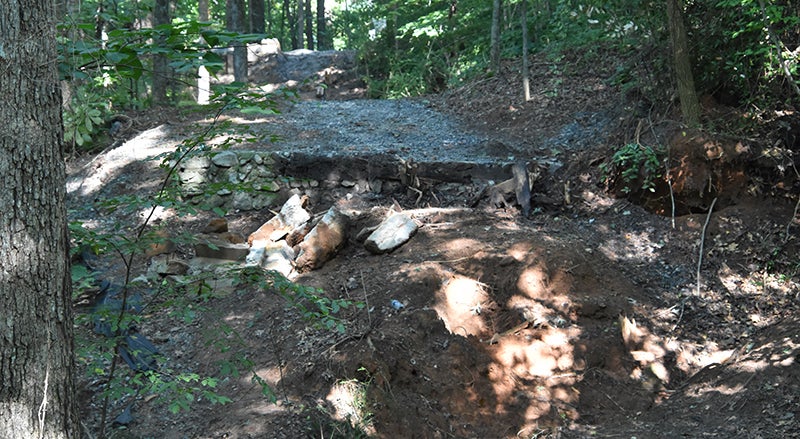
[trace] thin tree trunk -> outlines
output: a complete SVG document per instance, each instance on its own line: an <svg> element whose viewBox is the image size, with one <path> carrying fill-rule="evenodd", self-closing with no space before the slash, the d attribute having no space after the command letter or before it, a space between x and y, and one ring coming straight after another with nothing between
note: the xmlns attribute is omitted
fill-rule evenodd
<svg viewBox="0 0 800 439"><path fill-rule="evenodd" d="M327 49L331 49L330 44L327 37L327 30L325 14L325 0L317 0L316 7L317 42L317 48L320 50Z"/></svg>
<svg viewBox="0 0 800 439"><path fill-rule="evenodd" d="M493 0L493 8L491 30L491 36L490 59L491 67L495 72L499 72L500 66L500 20L501 0Z"/></svg>
<svg viewBox="0 0 800 439"><path fill-rule="evenodd" d="M73 326L65 196L65 170L62 152L61 92L58 83L54 2L50 0L4 0L0 13L0 53L3 75L0 85L0 181L0 259L2 266L0 273L0 436L6 438L77 439L81 437L74 385Z"/></svg>
<svg viewBox="0 0 800 439"><path fill-rule="evenodd" d="M153 83L152 94L153 102L157 105L162 105L167 103L167 91L171 74L167 56L160 54L154 56L153 61ZM170 5L169 0L156 0L153 12L153 27L170 24ZM157 36L155 44L163 47L167 39L163 36Z"/></svg>
<svg viewBox="0 0 800 439"><path fill-rule="evenodd" d="M249 0L249 31L252 33L265 34L265 0Z"/></svg>
<svg viewBox="0 0 800 439"><path fill-rule="evenodd" d="M299 49L303 48L304 44L304 10L305 0L297 0L296 5L297 10L296 13L296 26L295 30L296 34L296 45L293 49Z"/></svg>
<svg viewBox="0 0 800 439"><path fill-rule="evenodd" d="M274 5L272 0L266 0L265 5L266 32L270 37L274 37L273 30L273 25Z"/></svg>
<svg viewBox="0 0 800 439"><path fill-rule="evenodd" d="M522 69L523 91L525 103L526 102L530 101L530 84L529 61L528 57L529 53L528 28L527 17L527 4L528 0L521 0L521 14L522 44Z"/></svg>
<svg viewBox="0 0 800 439"><path fill-rule="evenodd" d="M307 48L313 50L315 47L314 41L313 22L313 17L311 5L311 0L305 0L305 26L306 44Z"/></svg>
<svg viewBox="0 0 800 439"><path fill-rule="evenodd" d="M700 108L693 77L688 49L687 36L683 20L682 5L679 0L667 0L667 12L669 24L669 31L671 39L675 70L682 115L685 123L692 127L697 127L700 123Z"/></svg>
<svg viewBox="0 0 800 439"><path fill-rule="evenodd" d="M282 47L289 47L296 48L296 33L294 33L294 22L291 18L290 0L283 0L282 5L282 19L279 21L280 25L280 36L283 40L287 37L286 25L289 24L289 30L288 34L290 35L289 41L291 45L287 45L282 43Z"/></svg>
<svg viewBox="0 0 800 439"><path fill-rule="evenodd" d="M227 30L233 32L244 32L245 20L245 0L228 0L226 9L227 17ZM248 78L247 63L247 49L246 45L240 42L233 42L233 59L234 81L241 83L246 83Z"/></svg>

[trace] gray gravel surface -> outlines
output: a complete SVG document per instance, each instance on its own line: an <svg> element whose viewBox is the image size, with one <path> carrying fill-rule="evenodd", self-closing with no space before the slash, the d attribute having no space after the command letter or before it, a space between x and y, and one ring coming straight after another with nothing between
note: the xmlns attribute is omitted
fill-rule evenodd
<svg viewBox="0 0 800 439"><path fill-rule="evenodd" d="M433 109L423 100L354 100L350 101L302 101L280 116L280 129L276 133L282 138L271 147L283 151L317 155L321 157L352 156L388 154L421 162L442 162L493 163L513 161L514 154L511 148L492 141L486 135L470 130L454 119Z"/></svg>

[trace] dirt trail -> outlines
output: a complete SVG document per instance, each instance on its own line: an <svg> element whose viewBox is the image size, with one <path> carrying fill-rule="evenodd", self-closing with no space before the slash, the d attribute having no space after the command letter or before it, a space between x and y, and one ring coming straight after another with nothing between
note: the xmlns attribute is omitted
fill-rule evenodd
<svg viewBox="0 0 800 439"><path fill-rule="evenodd" d="M350 237L339 255L319 270L302 274L296 282L323 289L325 297L365 302L365 308L341 311L345 333L313 328L278 295L244 286L235 287L222 275L212 280L213 292L195 322L174 321L168 308L148 315L140 330L158 344L170 369L217 375L231 352L221 352L214 342L223 340L254 364L252 369L275 393L278 402L270 402L248 375L224 377L217 391L233 400L223 407L199 400L190 411L172 415L164 405L141 394L134 402L134 419L126 431L135 437L214 438L374 437L378 438L655 437L799 437L800 377L795 363L798 350L797 287L792 278L759 269L793 228L792 204L744 199L738 204L712 213L707 230L705 213L670 219L605 195L598 185L597 157L603 156L613 124L597 100L591 117L585 112L587 95L573 96L566 85L557 121L544 101L537 110L496 89L497 106L481 108L479 121L444 115L431 107L457 110L485 102L464 100L457 109L452 96L432 101L305 101L280 116L247 122L263 132L280 132L284 141L257 145L264 151L284 156L288 162L318 156L292 172L330 172L329 164L342 162L335 185L299 186L292 189L310 196L312 211L321 212L335 202L351 216ZM457 168L464 175L463 163L477 164L501 175L516 157L542 159L547 172L534 189L535 213L527 220L514 208L498 209L484 201L473 209L464 203L479 181L433 182L422 198L403 184L385 185L380 192L340 184L357 168L362 153L389 161L391 169L398 157ZM123 194L148 196L163 175L153 163L126 159L125 149L154 152L176 145L193 131L191 123L178 123L145 132L81 170L73 169L70 201L79 216L101 230L117 225L132 228L142 217L86 208L95 198ZM422 226L405 246L388 255L371 255L355 237L362 228L376 225L398 203ZM208 214L178 216L166 209L155 216L173 232L198 233L212 216ZM247 235L273 215L267 210L228 213L230 229ZM91 426L97 421L102 383L84 380L85 416ZM540 115L519 120L514 132L511 108ZM174 257L191 258L191 248L179 246ZM705 247L697 285L699 242ZM295 174L298 178L328 179L327 175ZM115 414L131 399L112 403ZM142 260L134 269L137 275L147 270ZM591 85L595 79L583 77L572 80ZM97 184L79 186L79 178Z"/></svg>

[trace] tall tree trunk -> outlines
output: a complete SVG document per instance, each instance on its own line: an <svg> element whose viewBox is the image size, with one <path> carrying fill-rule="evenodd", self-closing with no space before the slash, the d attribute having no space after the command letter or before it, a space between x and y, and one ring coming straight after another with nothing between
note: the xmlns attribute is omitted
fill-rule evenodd
<svg viewBox="0 0 800 439"><path fill-rule="evenodd" d="M0 165L0 259L3 263L0 272L0 438L80 438L81 434L74 388L73 326L65 198L65 169L62 154L61 92L58 83L54 0L4 0L0 13L0 53L3 75L0 85Z"/></svg>
<svg viewBox="0 0 800 439"><path fill-rule="evenodd" d="M294 22L291 18L290 0L283 0L282 5L282 19L279 21L280 25L280 37L285 40L286 36L287 36L286 25L289 24L289 31L288 33L290 37L289 40L290 44L286 46L285 41L282 41L282 47L289 47L296 48L296 33L294 33Z"/></svg>
<svg viewBox="0 0 800 439"><path fill-rule="evenodd" d="M158 54L153 57L153 85L152 94L153 102L158 105L162 105L167 103L167 91L171 74L171 70L169 66L167 56ZM153 27L170 24L170 5L169 0L156 0L153 15ZM158 36L155 45L163 47L166 40L166 36Z"/></svg>
<svg viewBox="0 0 800 439"><path fill-rule="evenodd" d="M492 70L499 73L500 65L500 20L501 0L493 0L493 9L491 27L491 34L490 61Z"/></svg>
<svg viewBox="0 0 800 439"><path fill-rule="evenodd" d="M265 0L249 0L249 31L252 33L265 34Z"/></svg>
<svg viewBox="0 0 800 439"><path fill-rule="evenodd" d="M317 0L316 7L317 42L317 47L319 50L330 49L330 43L328 42L326 21L325 0Z"/></svg>
<svg viewBox="0 0 800 439"><path fill-rule="evenodd" d="M198 0L198 21L205 22L209 22L209 0Z"/></svg>
<svg viewBox="0 0 800 439"><path fill-rule="evenodd" d="M528 0L521 0L521 14L522 44L522 68L523 90L524 98L525 102L530 101L530 85L529 58L528 60L529 52L528 30L527 13L527 6Z"/></svg>
<svg viewBox="0 0 800 439"><path fill-rule="evenodd" d="M311 4L311 0L305 0L305 25L306 47L312 50L315 48L314 40L313 23L313 17Z"/></svg>
<svg viewBox="0 0 800 439"><path fill-rule="evenodd" d="M296 44L293 44L293 49L300 49L304 46L303 42L304 38L304 8L305 0L297 0L296 5L296 20L295 24L296 40Z"/></svg>
<svg viewBox="0 0 800 439"><path fill-rule="evenodd" d="M210 74L205 66L201 65L198 70L197 95L197 103L200 105L205 105L209 103L210 99ZM205 22L209 21L209 0L198 0L198 21Z"/></svg>
<svg viewBox="0 0 800 439"><path fill-rule="evenodd" d="M227 6L226 10L227 16L227 30L233 32L244 32L245 20L245 0L227 0ZM234 79L237 82L246 83L248 78L247 63L247 49L246 45L240 42L233 42L233 57Z"/></svg>
<svg viewBox="0 0 800 439"><path fill-rule="evenodd" d="M687 35L683 20L682 5L679 0L667 0L667 6L668 24L671 40L678 91L682 115L685 123L692 127L699 127L700 113L700 108L692 72L688 48Z"/></svg>
<svg viewBox="0 0 800 439"><path fill-rule="evenodd" d="M265 15L266 27L265 32L269 37L274 38L275 36L273 31L274 7L272 0L265 0Z"/></svg>

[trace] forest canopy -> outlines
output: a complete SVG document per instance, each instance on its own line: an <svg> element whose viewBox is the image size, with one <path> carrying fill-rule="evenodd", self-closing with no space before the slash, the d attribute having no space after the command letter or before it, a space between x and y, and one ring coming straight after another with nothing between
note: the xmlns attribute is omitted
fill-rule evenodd
<svg viewBox="0 0 800 439"><path fill-rule="evenodd" d="M627 93L634 93L657 105L673 100L675 87L666 9L661 2L626 0L609 2L536 0L523 7L522 0L498 2L498 12L494 14L492 1L480 0L281 0L202 0L192 1L146 0L90 0L63 4L59 43L61 76L69 90L66 109L67 139L80 145L90 141L95 131L115 112L158 104L174 105L194 99L198 68L202 65L213 75L222 69L224 49L274 37L283 49L357 50L360 68L371 97L391 98L441 92L473 78L496 74L499 68L520 69L512 60L522 57L522 23L528 27L528 56L542 62L555 62L568 55L583 59L588 70L597 59L617 58L616 74L607 81ZM706 0L681 4L696 94L709 96L726 105L764 109L791 106L800 99L796 78L800 56L800 5L792 1ZM503 63L492 63L491 56L493 43ZM497 40L492 39L492 24L498 26Z"/></svg>

